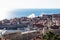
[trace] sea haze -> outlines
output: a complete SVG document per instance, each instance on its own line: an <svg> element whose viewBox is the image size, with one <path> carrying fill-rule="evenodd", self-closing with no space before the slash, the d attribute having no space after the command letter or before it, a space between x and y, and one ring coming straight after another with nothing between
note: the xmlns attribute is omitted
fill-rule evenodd
<svg viewBox="0 0 60 40"><path fill-rule="evenodd" d="M60 9L17 9L15 10L14 10L10 12L11 14L10 13L11 17L10 15L11 18L20 17L27 17L28 15L35 14L37 16L39 16L43 14L60 14Z"/></svg>

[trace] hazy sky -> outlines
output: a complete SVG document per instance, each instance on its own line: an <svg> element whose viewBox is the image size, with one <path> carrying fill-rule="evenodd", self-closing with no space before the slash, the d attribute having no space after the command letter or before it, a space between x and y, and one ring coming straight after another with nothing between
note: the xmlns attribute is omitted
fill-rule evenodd
<svg viewBox="0 0 60 40"><path fill-rule="evenodd" d="M11 17L14 17L19 16L20 18L20 15L24 16L20 13L15 12L17 13L14 12L18 10L18 9L60 9L60 0L0 0L0 20ZM35 12L36 15L40 13L38 13L36 14ZM26 13L25 15L27 15ZM14 15L14 13L15 13L15 14ZM19 15L18 16L18 14L19 14ZM29 15L29 14L28 13L28 15ZM59 11L60 11L60 10L59 10Z"/></svg>

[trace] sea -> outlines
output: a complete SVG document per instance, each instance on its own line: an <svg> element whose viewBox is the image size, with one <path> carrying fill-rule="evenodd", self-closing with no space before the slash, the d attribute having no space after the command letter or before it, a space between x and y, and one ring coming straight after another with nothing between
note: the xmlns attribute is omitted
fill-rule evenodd
<svg viewBox="0 0 60 40"><path fill-rule="evenodd" d="M7 34L17 32L22 32L22 34L33 32L36 32L36 30L29 30L29 28L25 28L25 29L13 30L6 30L4 29L0 30L0 36L1 38L3 34Z"/></svg>

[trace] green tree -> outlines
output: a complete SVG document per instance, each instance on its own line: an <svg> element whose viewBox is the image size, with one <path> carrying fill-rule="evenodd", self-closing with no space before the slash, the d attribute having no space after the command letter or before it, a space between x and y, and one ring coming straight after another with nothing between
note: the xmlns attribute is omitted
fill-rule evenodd
<svg viewBox="0 0 60 40"><path fill-rule="evenodd" d="M51 31L48 31L44 36L43 34L43 39L46 40L60 40L60 39L59 35Z"/></svg>

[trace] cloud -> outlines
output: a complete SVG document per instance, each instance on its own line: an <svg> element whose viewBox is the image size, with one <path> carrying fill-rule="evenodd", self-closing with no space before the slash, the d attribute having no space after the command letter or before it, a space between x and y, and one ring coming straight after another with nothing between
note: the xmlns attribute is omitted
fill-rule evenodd
<svg viewBox="0 0 60 40"><path fill-rule="evenodd" d="M34 13L30 14L29 16L26 17L31 18L32 18L36 17Z"/></svg>

